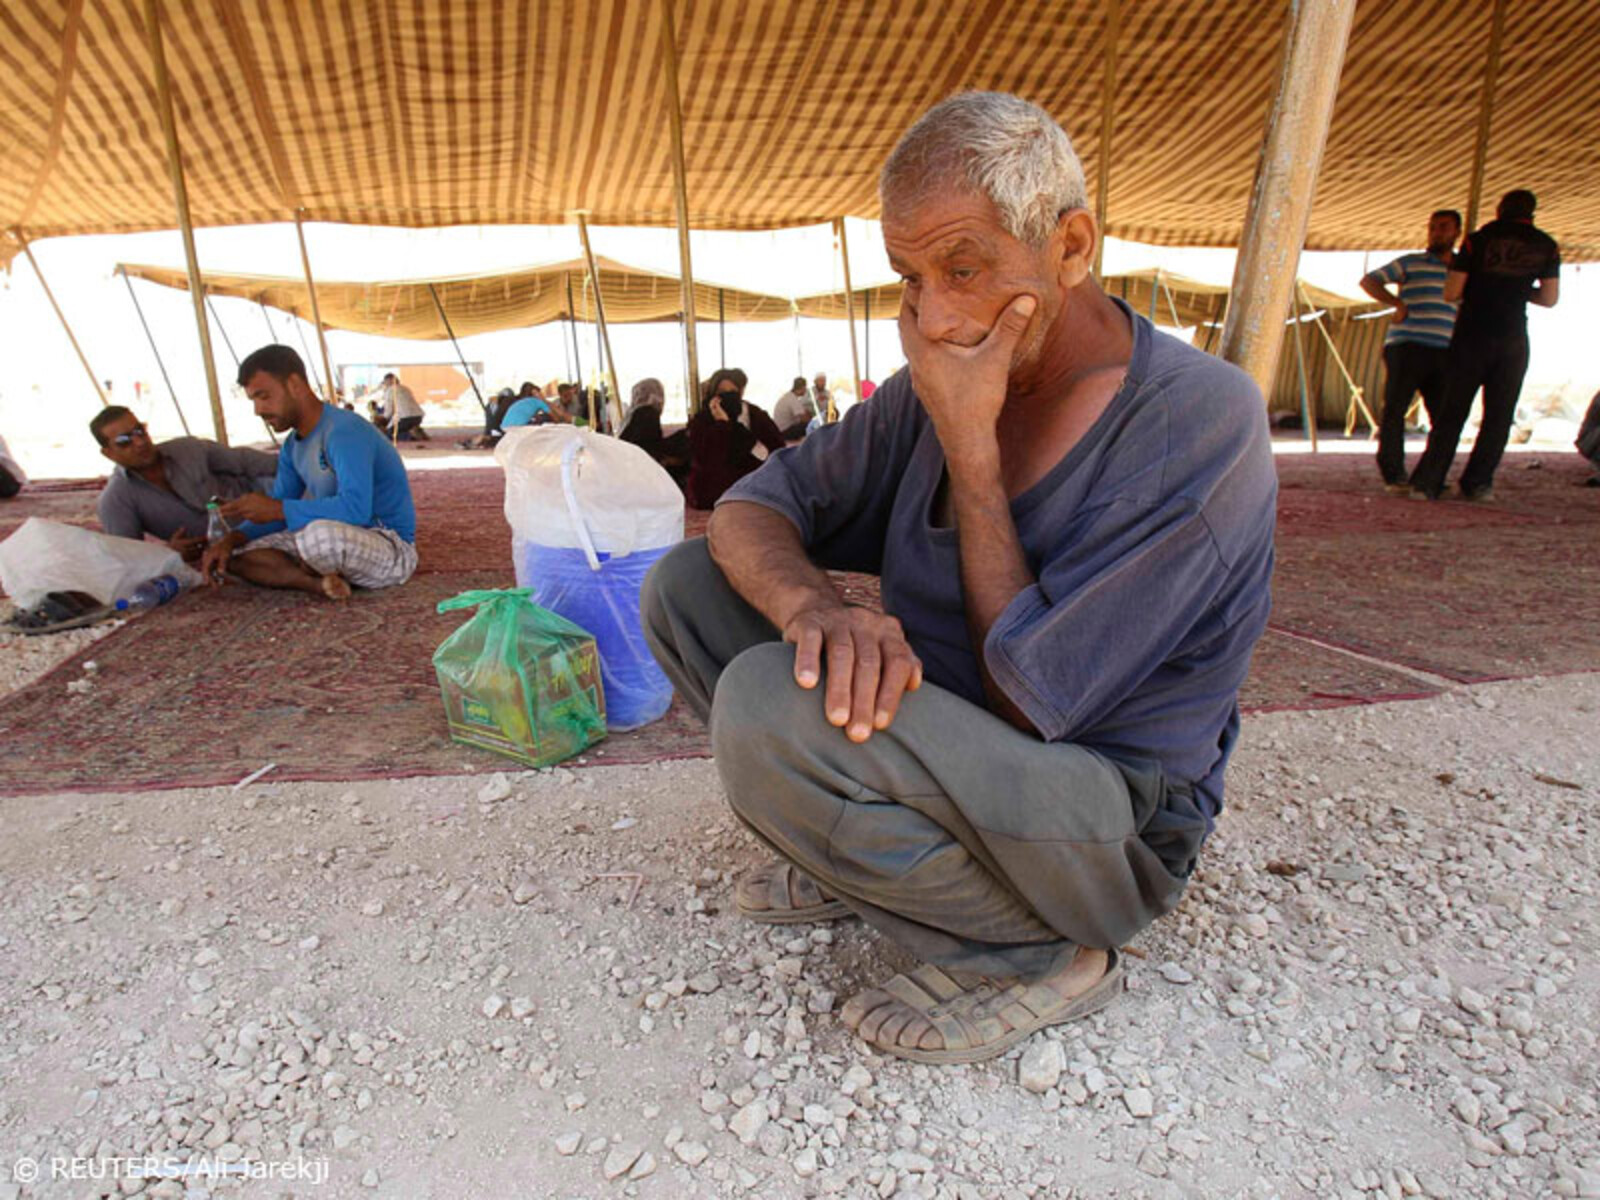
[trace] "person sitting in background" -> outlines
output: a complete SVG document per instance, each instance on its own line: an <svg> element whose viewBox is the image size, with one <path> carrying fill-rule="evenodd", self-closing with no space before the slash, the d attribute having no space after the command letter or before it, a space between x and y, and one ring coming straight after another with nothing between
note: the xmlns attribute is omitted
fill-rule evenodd
<svg viewBox="0 0 1600 1200"><path fill-rule="evenodd" d="M27 481L26 474L11 454L3 436L0 436L0 499L10 499L15 497Z"/></svg>
<svg viewBox="0 0 1600 1200"><path fill-rule="evenodd" d="M638 446L646 452L671 475L681 489L685 485L689 464L689 438L686 430L679 430L669 436L664 434L661 421L665 401L663 385L659 379L651 377L641 380L634 385L619 435L621 440Z"/></svg>
<svg viewBox="0 0 1600 1200"><path fill-rule="evenodd" d="M386 420L393 418L397 420L395 441L431 440L427 432L422 428L424 412L411 389L404 385L396 374L392 372L385 375L383 382L383 409Z"/></svg>
<svg viewBox="0 0 1600 1200"><path fill-rule="evenodd" d="M279 453L277 475L271 495L249 494L223 505L224 517L242 522L226 537L205 548L200 573L215 587L227 572L259 586L302 590L336 600L348 600L353 586L375 589L404 584L416 569L415 510L405 468L397 450L368 423L340 408L324 405L309 385L301 356L285 345L269 345L250 354L240 365L237 380L257 412L278 433L290 432Z"/></svg>
<svg viewBox="0 0 1600 1200"><path fill-rule="evenodd" d="M816 414L816 408L808 393L806 381L803 376L796 376L793 381L792 389L778 398L773 411L773 418L786 442L800 441L805 437L810 421Z"/></svg>
<svg viewBox="0 0 1600 1200"><path fill-rule="evenodd" d="M470 449L484 449L493 448L503 435L503 421L506 414L515 403L517 398L516 394L508 387L500 390L495 397L484 409L485 420L483 434L466 439L458 443L461 448Z"/></svg>
<svg viewBox="0 0 1600 1200"><path fill-rule="evenodd" d="M811 396L816 414L826 423L830 420L830 412L833 407L833 399L832 394L827 385L827 377L825 373L819 372L814 376L812 395Z"/></svg>
<svg viewBox="0 0 1600 1200"><path fill-rule="evenodd" d="M1591 400L1581 425L1575 444L1580 453L1586 458L1595 469L1596 473L1584 482L1584 486L1593 487L1600 487L1600 391Z"/></svg>
<svg viewBox="0 0 1600 1200"><path fill-rule="evenodd" d="M537 388L530 383L524 383L519 396L503 415L501 422L502 431L526 425L539 425L551 423L571 423L571 417L555 403L542 396Z"/></svg>
<svg viewBox="0 0 1600 1200"><path fill-rule="evenodd" d="M763 409L743 399L743 390L732 369L720 369L709 379L705 406L690 420L687 429L691 458L685 486L686 498L692 507L709 510L733 483L756 469L770 454L784 448L784 439L776 424Z"/></svg>
<svg viewBox="0 0 1600 1200"><path fill-rule="evenodd" d="M104 457L116 465L97 503L99 524L106 533L139 541L149 535L166 542L192 562L204 549L207 520L206 504L214 496L228 501L249 493L269 491L278 468L277 454L248 448L231 448L203 438L183 437L155 444L144 425L128 408L116 404L103 409L88 423Z"/></svg>

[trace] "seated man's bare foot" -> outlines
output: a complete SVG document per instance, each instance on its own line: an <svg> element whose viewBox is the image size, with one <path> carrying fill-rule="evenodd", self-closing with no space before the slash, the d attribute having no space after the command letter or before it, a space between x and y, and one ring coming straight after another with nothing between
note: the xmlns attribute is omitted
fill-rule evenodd
<svg viewBox="0 0 1600 1200"><path fill-rule="evenodd" d="M324 595L331 600L340 601L348 600L352 593L351 585L340 575L336 573L328 573L321 576L321 588Z"/></svg>
<svg viewBox="0 0 1600 1200"><path fill-rule="evenodd" d="M1123 973L1119 952L1082 948L1066 967L1028 984L1017 978L994 979L926 964L850 999L840 1012L845 1025L877 1050L916 1061L936 1063L978 1062L996 1057L1040 1029L1086 1016L1110 1003L1123 988Z"/></svg>

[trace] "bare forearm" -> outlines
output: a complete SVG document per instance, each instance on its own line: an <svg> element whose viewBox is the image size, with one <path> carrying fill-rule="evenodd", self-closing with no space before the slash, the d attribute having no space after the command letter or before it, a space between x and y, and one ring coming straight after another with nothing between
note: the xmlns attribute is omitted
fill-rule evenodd
<svg viewBox="0 0 1600 1200"><path fill-rule="evenodd" d="M1379 279L1371 275L1362 278L1359 285L1367 295L1379 302L1392 307L1400 301L1398 295L1390 291L1388 287Z"/></svg>
<svg viewBox="0 0 1600 1200"><path fill-rule="evenodd" d="M999 467L998 448L991 455L984 452L949 461L952 508L958 533L964 602L970 636L991 709L1024 732L1036 732L1031 722L993 681L984 662L984 646L991 628L1019 593L1037 582L1027 563L1012 515Z"/></svg>
<svg viewBox="0 0 1600 1200"><path fill-rule="evenodd" d="M781 514L760 504L734 501L720 505L713 514L707 530L709 552L732 586L750 604L782 631L797 614L812 609L844 606L826 573L810 561L795 525Z"/></svg>

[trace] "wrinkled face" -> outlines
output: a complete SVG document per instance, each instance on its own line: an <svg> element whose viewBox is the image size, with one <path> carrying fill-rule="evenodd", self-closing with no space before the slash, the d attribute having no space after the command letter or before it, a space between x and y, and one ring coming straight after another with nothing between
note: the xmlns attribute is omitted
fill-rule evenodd
<svg viewBox="0 0 1600 1200"><path fill-rule="evenodd" d="M282 433L294 427L299 416L304 396L310 396L309 384L293 374L284 382L265 371L258 371L245 385L245 394L252 401L255 411L275 432Z"/></svg>
<svg viewBox="0 0 1600 1200"><path fill-rule="evenodd" d="M1427 247L1430 252L1440 254L1453 249L1460 234L1460 224L1452 217L1441 215L1435 215L1430 218L1427 229Z"/></svg>
<svg viewBox="0 0 1600 1200"><path fill-rule="evenodd" d="M1034 296L1039 304L1013 356L1012 371L1039 358L1047 333L1064 307L1067 282L1063 278L1058 233L1036 250L1011 235L1002 225L999 212L988 198L959 190L925 197L915 205L884 210L882 229L889 260L904 282L903 305L909 310L924 338L969 347L984 341L1008 303L1024 293Z"/></svg>
<svg viewBox="0 0 1600 1200"><path fill-rule="evenodd" d="M144 425L135 415L127 414L105 425L100 433L103 439L102 454L116 464L128 469L137 470L148 468L158 460L159 454Z"/></svg>

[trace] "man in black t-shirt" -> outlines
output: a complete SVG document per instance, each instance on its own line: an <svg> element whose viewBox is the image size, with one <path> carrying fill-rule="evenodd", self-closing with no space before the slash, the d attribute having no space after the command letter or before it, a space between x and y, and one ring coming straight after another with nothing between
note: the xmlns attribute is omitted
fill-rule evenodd
<svg viewBox="0 0 1600 1200"><path fill-rule="evenodd" d="M1442 492L1473 398L1481 387L1484 394L1483 419L1471 456L1459 479L1460 494L1468 500L1491 500L1493 478L1510 432L1528 360L1526 304L1554 307L1559 297L1560 252L1556 242L1532 224L1536 201L1532 192L1521 189L1508 192L1500 202L1495 219L1468 236L1457 253L1446 278L1444 299L1461 302L1450 344L1444 410L1430 432L1427 448L1410 478L1414 498L1437 499Z"/></svg>

